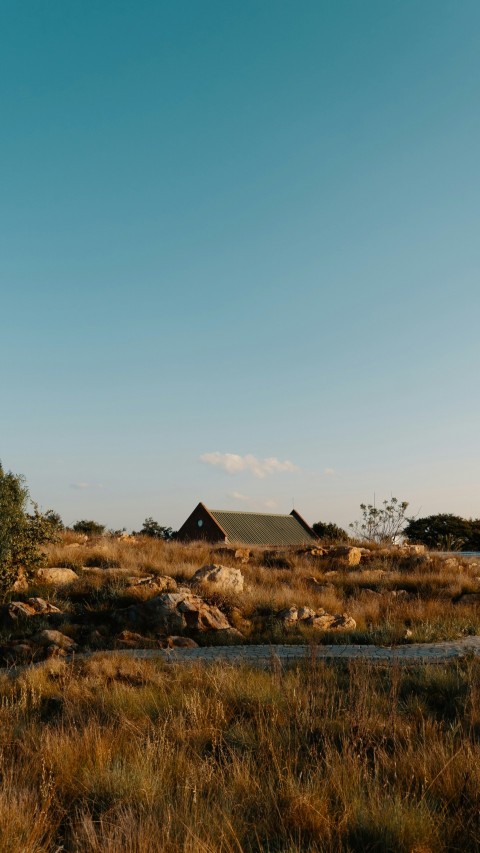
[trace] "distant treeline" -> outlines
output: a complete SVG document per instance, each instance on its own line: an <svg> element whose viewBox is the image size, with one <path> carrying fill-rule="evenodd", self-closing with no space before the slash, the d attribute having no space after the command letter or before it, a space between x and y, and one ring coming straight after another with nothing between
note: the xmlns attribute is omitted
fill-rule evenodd
<svg viewBox="0 0 480 853"><path fill-rule="evenodd" d="M480 551L480 519L466 519L450 514L439 514L423 518L411 519L402 532L411 542L423 544L432 549L445 550L474 551Z"/></svg>

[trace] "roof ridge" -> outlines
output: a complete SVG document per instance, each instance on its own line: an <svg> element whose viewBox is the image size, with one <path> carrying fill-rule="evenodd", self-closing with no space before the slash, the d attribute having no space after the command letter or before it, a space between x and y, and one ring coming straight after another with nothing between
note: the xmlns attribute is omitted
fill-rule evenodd
<svg viewBox="0 0 480 853"><path fill-rule="evenodd" d="M234 510L214 509L208 508L209 512L213 514L216 513L241 514L244 515L258 515L267 517L290 518L294 517L289 513L268 513L252 511L240 510Z"/></svg>

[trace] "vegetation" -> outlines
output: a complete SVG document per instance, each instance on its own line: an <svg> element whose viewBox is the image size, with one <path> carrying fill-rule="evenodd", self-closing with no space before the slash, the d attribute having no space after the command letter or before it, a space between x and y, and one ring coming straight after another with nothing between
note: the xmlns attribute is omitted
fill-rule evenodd
<svg viewBox="0 0 480 853"><path fill-rule="evenodd" d="M438 853L480 849L480 661L468 659L451 664L417 668L381 667L358 662L327 665L314 659L318 643L398 643L439 640L480 633L480 604L463 595L479 591L479 564L473 559L416 553L415 548L374 545L362 552L362 564L351 567L339 557L318 555L318 549L282 549L277 555L284 568L265 566L265 550L253 547L247 564L235 560L235 551L199 543L187 544L144 535L138 537L90 536L67 530L46 546L48 566L73 568L79 577L71 587L47 587L32 578L26 591L13 593L16 601L41 595L59 610L13 622L6 606L1 609L2 649L22 649L40 629L53 627L77 643L79 652L118 648L122 614L158 595L158 585L166 576L187 588L198 567L219 562L240 568L245 579L244 592L201 591L204 599L220 608L247 643L307 643L311 650L302 663L284 671L273 656L270 671L227 665L173 665L99 653L70 663L58 657L14 674L0 671L0 845L3 853L268 853ZM291 605L353 615L357 629L340 633L320 632L280 622L275 614ZM143 632L134 644L157 648L161 641L153 629ZM195 637L201 645L222 642L212 632ZM26 499L22 480L8 481L15 494Z"/></svg>
<svg viewBox="0 0 480 853"><path fill-rule="evenodd" d="M101 536L105 531L105 527L106 526L92 520L81 520L76 522L73 526L73 531L83 534L87 536Z"/></svg>
<svg viewBox="0 0 480 853"><path fill-rule="evenodd" d="M173 531L171 527L162 526L151 517L147 517L143 523L142 529L140 530L139 535L147 536L158 539L169 540L173 537Z"/></svg>
<svg viewBox="0 0 480 853"><path fill-rule="evenodd" d="M385 499L380 507L370 504L361 504L362 517L360 521L353 522L350 526L356 536L362 540L384 544L392 544L396 542L404 527L407 522L406 513L408 502L401 502L393 496L389 501Z"/></svg>
<svg viewBox="0 0 480 853"><path fill-rule="evenodd" d="M26 512L30 502L24 478L11 472L4 472L0 463L0 598L4 598L17 576L20 567L28 577L46 558L40 546L55 539L56 531L48 514L42 515L36 504L32 503L33 513Z"/></svg>
<svg viewBox="0 0 480 853"><path fill-rule="evenodd" d="M480 740L480 665L476 660L418 669L376 668L362 664L329 666L315 661L314 651L304 664L284 672L273 664L271 672L220 665L173 667L141 661L99 656L73 664L53 661L43 669L29 670L13 680L5 676L0 681L0 747L2 754L2 784L0 794L0 828L4 853L199 853L260 853L280 851L291 853L374 853L442 853L479 850Z"/></svg>
<svg viewBox="0 0 480 853"><path fill-rule="evenodd" d="M329 542L345 542L349 540L349 537L346 531L334 523L327 523L319 521L313 524L312 528L317 535L323 540Z"/></svg>
<svg viewBox="0 0 480 853"><path fill-rule="evenodd" d="M466 519L450 514L438 514L422 518L410 519L404 530L404 534L412 542L424 543L429 548L441 550L451 550L480 551L480 520Z"/></svg>
<svg viewBox="0 0 480 853"><path fill-rule="evenodd" d="M46 545L48 566L64 566L76 571L79 578L72 590L44 588L36 581L22 596L41 595L61 608L68 623L77 626L71 634L77 642L89 644L87 627L107 626L104 648L114 648L119 628L107 627L114 614L138 602L156 596L156 578L169 576L182 586L188 585L199 567L215 563L232 564L241 569L245 582L243 593L212 593L205 598L220 607L232 625L240 630L246 643L271 642L336 642L383 643L445 640L468 634L480 633L480 610L475 602L461 597L479 591L480 562L459 556L452 562L436 556L409 554L408 549L374 546L358 566L346 567L340 557L313 557L303 549L280 550L276 555L277 566L265 566L265 549L252 548L249 563L243 564L207 543L184 543L145 536L127 539L106 536L85 541L83 536L66 531L59 542ZM279 610L305 606L335 614L347 613L356 621L356 630L322 634L302 626L284 626L275 618ZM207 633L195 639L202 644L215 643L215 637ZM132 586L132 580L151 577L151 584Z"/></svg>

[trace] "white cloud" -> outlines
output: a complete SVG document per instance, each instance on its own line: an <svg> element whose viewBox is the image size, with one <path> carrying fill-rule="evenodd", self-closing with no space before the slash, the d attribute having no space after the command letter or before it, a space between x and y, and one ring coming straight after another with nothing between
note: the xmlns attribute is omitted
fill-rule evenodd
<svg viewBox="0 0 480 853"><path fill-rule="evenodd" d="M99 483L97 484L93 484L86 482L78 482L70 484L70 488L77 490L99 489L103 489L103 484Z"/></svg>
<svg viewBox="0 0 480 853"><path fill-rule="evenodd" d="M233 492L229 494L229 498L230 497L236 500L244 502L251 502L252 498L249 496L236 491Z"/></svg>
<svg viewBox="0 0 480 853"><path fill-rule="evenodd" d="M281 461L274 457L268 457L263 459L259 459L251 454L241 455L229 453L223 453L218 452L205 453L200 456L200 460L205 463L221 468L230 474L236 474L244 471L248 471L261 480L274 473L287 472L294 472L299 470L298 466L288 460Z"/></svg>
<svg viewBox="0 0 480 853"><path fill-rule="evenodd" d="M264 509L274 509L278 506L277 502L273 499L259 500L244 494L237 491L235 491L228 494L228 497L249 505L257 510Z"/></svg>

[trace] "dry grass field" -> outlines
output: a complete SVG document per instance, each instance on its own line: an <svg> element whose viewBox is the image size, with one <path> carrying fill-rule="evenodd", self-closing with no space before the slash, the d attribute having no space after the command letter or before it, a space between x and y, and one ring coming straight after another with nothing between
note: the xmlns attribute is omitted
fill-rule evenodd
<svg viewBox="0 0 480 853"><path fill-rule="evenodd" d="M364 664L326 666L310 660L290 671L269 672L224 666L169 666L98 655L77 664L54 661L13 678L0 678L0 733L1 753L0 828L2 853L255 853L341 853L435 853L480 850L480 665L475 661L411 670L370 668Z"/></svg>
<svg viewBox="0 0 480 853"><path fill-rule="evenodd" d="M73 534L65 534L61 543L49 546L48 565L71 567L81 576L74 589L50 591L37 585L32 592L44 595L72 613L72 621L82 603L98 611L124 607L140 598L154 595L145 587L132 588L130 576L171 576L180 584L187 584L199 567L211 563L223 563L240 568L245 579L245 591L236 595L212 592L209 599L220 607L248 642L304 642L306 638L316 642L353 642L368 643L417 642L453 639L462 635L480 633L480 608L476 602L461 602L461 595L480 591L480 562L456 555L449 559L434 555L405 557L392 552L374 557L367 564L348 569L338 560L313 557L292 552L286 554L291 568L266 567L262 549L252 549L252 557L248 564L241 564L212 547L199 543L185 544L142 538L132 542L107 537L85 543ZM299 626L286 626L274 617L280 610L293 606L307 606L315 610L323 609L330 613L349 613L357 623L354 631L322 634ZM212 636L207 634L199 640L203 644L213 642ZM89 572L87 567L101 567L105 572Z"/></svg>
<svg viewBox="0 0 480 853"><path fill-rule="evenodd" d="M448 639L480 632L479 603L461 596L480 591L480 569L474 560L374 551L366 564L348 567L339 559L291 552L277 555L283 568L272 567L261 548L253 551L248 564L204 544L183 545L144 538L129 542L107 537L87 541L68 533L46 553L48 566L72 568L79 577L69 586L47 586L34 579L26 589L10 593L11 602L41 596L60 611L12 621L6 601L2 618L3 649L27 648L29 640L53 625L92 656L74 661L56 655L39 666L0 672L0 849L2 853L322 853L433 853L480 850L480 662L472 658L443 665L397 668L356 663L324 664L312 655L286 671L274 666L271 671L227 665L174 665L134 659L100 651L118 648L119 616L158 597L158 587L134 584L140 577L171 578L187 589L197 568L214 562L239 567L245 579L243 592L233 594L202 588L205 602L216 607L242 635L241 642L382 643ZM332 632L283 623L277 612L292 605L352 615L356 630ZM199 644L219 643L216 631L191 634ZM141 642L160 645L163 637L147 626Z"/></svg>

